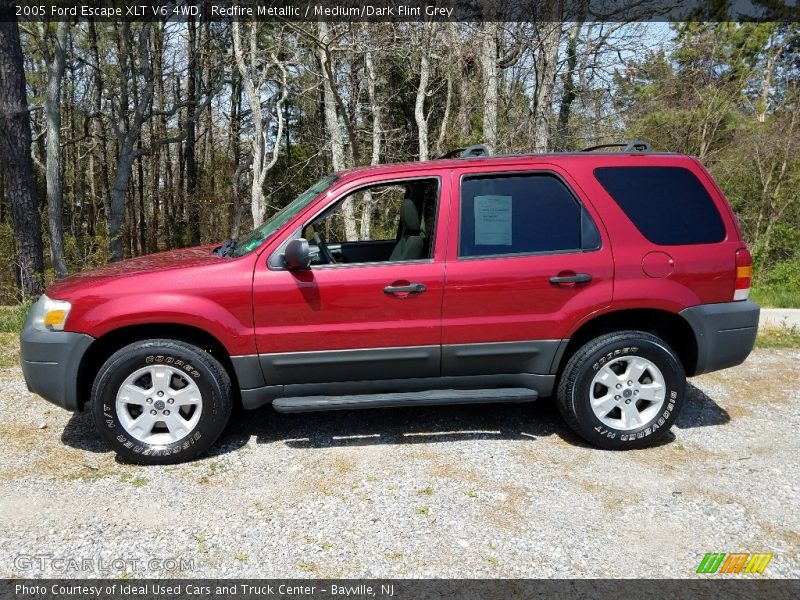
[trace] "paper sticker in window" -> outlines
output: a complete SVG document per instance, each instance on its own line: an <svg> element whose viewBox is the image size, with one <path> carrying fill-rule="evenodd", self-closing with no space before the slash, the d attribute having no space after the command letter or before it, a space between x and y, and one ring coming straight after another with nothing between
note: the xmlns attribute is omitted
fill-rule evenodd
<svg viewBox="0 0 800 600"><path fill-rule="evenodd" d="M475 245L489 245L494 246L503 245L512 246L512 197L499 195L474 196L475 238Z"/></svg>

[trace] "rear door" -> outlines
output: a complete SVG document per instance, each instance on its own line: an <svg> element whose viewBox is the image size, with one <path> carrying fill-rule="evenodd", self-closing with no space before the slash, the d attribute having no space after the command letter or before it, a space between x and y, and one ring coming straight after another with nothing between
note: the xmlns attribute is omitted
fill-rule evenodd
<svg viewBox="0 0 800 600"><path fill-rule="evenodd" d="M613 284L613 265L610 245L597 214L581 195L575 183L566 172L554 165L538 165L534 170L530 168L498 172L482 169L454 170L450 218L452 224L448 246L446 282L443 304L442 355L443 375L477 375L519 373L549 374L560 343L575 323L611 304Z"/></svg>

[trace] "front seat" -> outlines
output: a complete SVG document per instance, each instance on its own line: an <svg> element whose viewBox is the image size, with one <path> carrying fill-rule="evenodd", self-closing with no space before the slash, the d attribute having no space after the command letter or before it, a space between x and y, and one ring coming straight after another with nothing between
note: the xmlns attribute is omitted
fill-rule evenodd
<svg viewBox="0 0 800 600"><path fill-rule="evenodd" d="M398 261L417 260L423 258L423 239L420 234L421 232L421 221L419 213L413 201L408 197L403 200L400 213L401 236L393 250L390 256L390 261Z"/></svg>

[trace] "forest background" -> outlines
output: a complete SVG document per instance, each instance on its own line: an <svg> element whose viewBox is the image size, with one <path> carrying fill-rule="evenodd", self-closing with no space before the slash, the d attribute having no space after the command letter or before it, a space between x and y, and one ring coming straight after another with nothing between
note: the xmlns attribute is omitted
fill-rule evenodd
<svg viewBox="0 0 800 600"><path fill-rule="evenodd" d="M755 299L772 306L800 306L800 25L796 23L685 22L681 23L567 21L517 22L466 22L272 23L211 19L205 10L180 22L0 22L0 294L0 304L26 303L55 279L111 261L173 248L216 242L245 234L325 174L354 166L430 159L455 147L483 143L495 153L573 151L595 144L642 139L655 149L695 155L709 168L731 203L755 258ZM349 239L368 237L374 206L354 206L342 224Z"/></svg>

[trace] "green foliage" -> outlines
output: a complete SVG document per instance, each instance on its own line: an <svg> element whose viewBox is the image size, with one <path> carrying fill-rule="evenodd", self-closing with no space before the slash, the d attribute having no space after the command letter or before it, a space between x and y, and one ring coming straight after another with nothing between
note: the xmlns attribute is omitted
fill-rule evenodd
<svg viewBox="0 0 800 600"><path fill-rule="evenodd" d="M23 327L30 305L29 303L9 306L0 306L0 333L19 333Z"/></svg>
<svg viewBox="0 0 800 600"><path fill-rule="evenodd" d="M616 74L615 106L625 115L625 125L630 137L646 139L659 149L697 155L712 173L729 200L754 257L754 296L770 305L800 307L800 200L797 191L800 187L800 96L797 77L797 45L789 42L797 38L798 26L767 23L692 22L674 26L674 47L671 52L652 52L626 66L624 74ZM723 9L723 2L709 5L710 14Z"/></svg>
<svg viewBox="0 0 800 600"><path fill-rule="evenodd" d="M779 327L768 328L760 330L756 342L756 348L778 349L785 348L800 348L800 329L796 326L788 326L784 325Z"/></svg>
<svg viewBox="0 0 800 600"><path fill-rule="evenodd" d="M800 307L800 251L798 257L775 264L761 279L761 282L753 290L752 296L754 300L763 306L790 308L795 307Z"/></svg>
<svg viewBox="0 0 800 600"><path fill-rule="evenodd" d="M784 308L795 308L800 307L800 292L796 291L791 291L779 288L770 288L756 287L751 289L750 298L763 307Z"/></svg>

